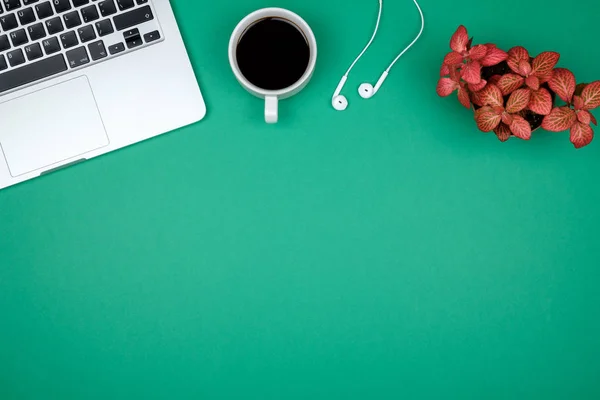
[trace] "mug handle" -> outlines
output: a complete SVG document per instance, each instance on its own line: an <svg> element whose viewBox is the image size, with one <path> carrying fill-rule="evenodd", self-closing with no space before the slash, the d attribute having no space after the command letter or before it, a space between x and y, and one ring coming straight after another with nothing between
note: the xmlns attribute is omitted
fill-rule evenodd
<svg viewBox="0 0 600 400"><path fill-rule="evenodd" d="M278 98L275 96L265 96L265 122L271 124L278 123Z"/></svg>

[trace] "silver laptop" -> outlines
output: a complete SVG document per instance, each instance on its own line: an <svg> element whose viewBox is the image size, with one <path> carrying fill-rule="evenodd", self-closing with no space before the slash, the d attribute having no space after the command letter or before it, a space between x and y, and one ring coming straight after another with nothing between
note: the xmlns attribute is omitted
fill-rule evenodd
<svg viewBox="0 0 600 400"><path fill-rule="evenodd" d="M0 0L0 189L19 183L201 120L207 111L168 0Z"/></svg>

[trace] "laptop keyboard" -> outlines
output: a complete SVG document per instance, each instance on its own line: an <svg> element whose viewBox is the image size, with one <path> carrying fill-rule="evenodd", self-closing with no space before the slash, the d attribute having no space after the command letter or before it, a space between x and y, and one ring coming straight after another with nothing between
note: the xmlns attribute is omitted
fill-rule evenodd
<svg viewBox="0 0 600 400"><path fill-rule="evenodd" d="M0 95L8 92L73 70L87 67L155 43L163 39L150 0L0 0Z"/></svg>

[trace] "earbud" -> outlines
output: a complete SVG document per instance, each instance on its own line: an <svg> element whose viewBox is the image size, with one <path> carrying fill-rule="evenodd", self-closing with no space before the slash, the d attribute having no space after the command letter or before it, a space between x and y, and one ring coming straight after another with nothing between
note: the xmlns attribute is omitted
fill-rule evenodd
<svg viewBox="0 0 600 400"><path fill-rule="evenodd" d="M361 84L358 91L360 96L365 99L367 99L371 98L374 94L374 88L371 84L367 83L362 83L364 84Z"/></svg>
<svg viewBox="0 0 600 400"><path fill-rule="evenodd" d="M332 105L335 110L340 111L344 111L348 106L348 102L345 96L341 95L337 95L339 96L335 96L332 100Z"/></svg>
<svg viewBox="0 0 600 400"><path fill-rule="evenodd" d="M361 84L358 91L360 96L364 99L368 99L374 96L382 86L388 75L388 71L384 71L384 72L374 87L369 83L365 83Z"/></svg>
<svg viewBox="0 0 600 400"><path fill-rule="evenodd" d="M340 94L345 84L347 79L345 74L340 81L333 95L332 100L332 105L335 110L340 111L344 111L348 106L348 102L346 97Z"/></svg>

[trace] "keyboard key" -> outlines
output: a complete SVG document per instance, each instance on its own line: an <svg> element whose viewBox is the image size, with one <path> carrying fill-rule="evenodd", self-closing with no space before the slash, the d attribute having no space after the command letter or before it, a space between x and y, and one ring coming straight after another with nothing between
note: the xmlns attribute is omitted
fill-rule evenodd
<svg viewBox="0 0 600 400"><path fill-rule="evenodd" d="M3 51L10 49L11 47L9 40L7 35L0 35L0 52Z"/></svg>
<svg viewBox="0 0 600 400"><path fill-rule="evenodd" d="M140 33L138 28L132 28L134 29L130 29L123 32L123 36L125 40L135 36L140 36Z"/></svg>
<svg viewBox="0 0 600 400"><path fill-rule="evenodd" d="M8 61L11 67L14 67L21 64L25 62L25 59L21 49L17 49L7 53L7 55Z"/></svg>
<svg viewBox="0 0 600 400"><path fill-rule="evenodd" d="M45 22L47 30L48 30L48 34L52 35L63 31L64 27L62 21L60 17L55 17L50 19Z"/></svg>
<svg viewBox="0 0 600 400"><path fill-rule="evenodd" d="M110 19L106 19L95 23L96 29L100 37L110 34L114 32L114 27L113 29L112 23Z"/></svg>
<svg viewBox="0 0 600 400"><path fill-rule="evenodd" d="M2 71L8 68L8 66L7 64L4 56L0 54L0 71Z"/></svg>
<svg viewBox="0 0 600 400"><path fill-rule="evenodd" d="M137 0L137 4L140 5L144 4L148 2L148 0Z"/></svg>
<svg viewBox="0 0 600 400"><path fill-rule="evenodd" d="M107 57L107 52L104 44L103 41L99 40L88 45L88 47L92 60L98 60Z"/></svg>
<svg viewBox="0 0 600 400"><path fill-rule="evenodd" d="M5 32L16 28L19 26L15 14L8 14L8 15L0 17L0 25Z"/></svg>
<svg viewBox="0 0 600 400"><path fill-rule="evenodd" d="M81 13L83 18L83 21L87 23L99 19L99 15L95 5L93 5L93 4L89 6L81 9Z"/></svg>
<svg viewBox="0 0 600 400"><path fill-rule="evenodd" d="M75 68L86 64L90 62L87 52L84 46L82 46L75 49L67 51L66 54L69 66L72 68Z"/></svg>
<svg viewBox="0 0 600 400"><path fill-rule="evenodd" d="M16 88L21 86L59 73L68 70L62 53L57 55L32 63L16 69L10 70L0 75L0 93Z"/></svg>
<svg viewBox="0 0 600 400"><path fill-rule="evenodd" d="M28 39L24 29L23 28L18 30L17 30L10 33L10 37L13 45L13 47L17 47L28 42Z"/></svg>
<svg viewBox="0 0 600 400"><path fill-rule="evenodd" d="M26 25L30 23L35 21L36 19L34 11L32 7L31 7L24 9L17 12L21 25Z"/></svg>
<svg viewBox="0 0 600 400"><path fill-rule="evenodd" d="M49 1L46 1L35 6L36 11L39 19L43 19L52 16L54 13L51 5Z"/></svg>
<svg viewBox="0 0 600 400"><path fill-rule="evenodd" d="M134 7L134 0L116 0L118 6L121 11Z"/></svg>
<svg viewBox="0 0 600 400"><path fill-rule="evenodd" d="M49 55L57 52L60 51L60 45L58 40L56 37L52 37L42 41L42 44L47 55Z"/></svg>
<svg viewBox="0 0 600 400"><path fill-rule="evenodd" d="M109 51L111 55L112 55L125 51L125 45L122 43L117 43L117 44L110 46L109 47Z"/></svg>
<svg viewBox="0 0 600 400"><path fill-rule="evenodd" d="M116 13L117 11L115 4L113 0L106 0L99 3L98 2L98 6L103 17L105 17Z"/></svg>
<svg viewBox="0 0 600 400"><path fill-rule="evenodd" d="M29 5L39 1L40 0L22 0L24 6L25 5Z"/></svg>
<svg viewBox="0 0 600 400"><path fill-rule="evenodd" d="M80 40L83 43L87 42L96 38L96 35L92 26L91 25L87 25L78 29L78 32Z"/></svg>
<svg viewBox="0 0 600 400"><path fill-rule="evenodd" d="M60 36L63 48L67 49L68 48L75 46L78 44L77 34L73 31L69 31L62 34Z"/></svg>
<svg viewBox="0 0 600 400"><path fill-rule="evenodd" d="M45 31L42 23L38 23L33 25L32 25L27 28L30 37L32 41L35 41L40 39L46 36L46 32Z"/></svg>
<svg viewBox="0 0 600 400"><path fill-rule="evenodd" d="M144 39L146 43L149 43L157 40L160 39L160 34L158 30L151 32L144 35Z"/></svg>
<svg viewBox="0 0 600 400"><path fill-rule="evenodd" d="M10 11L14 10L22 6L20 0L2 0L2 2L4 5L7 12Z"/></svg>
<svg viewBox="0 0 600 400"><path fill-rule="evenodd" d="M139 8L117 15L113 18L114 24L116 29L120 31L121 30L129 28L154 19L154 17L150 6L144 6Z"/></svg>
<svg viewBox="0 0 600 400"><path fill-rule="evenodd" d="M139 35L138 37L130 39L131 40L126 41L127 47L130 49L141 46L143 43L142 39Z"/></svg>
<svg viewBox="0 0 600 400"><path fill-rule="evenodd" d="M71 9L71 5L69 0L53 0L54 6L56 13L60 13L68 10Z"/></svg>
<svg viewBox="0 0 600 400"><path fill-rule="evenodd" d="M29 61L32 61L39 58L43 56L42 50L40 45L38 44L40 43L34 43L25 47L25 53Z"/></svg>
<svg viewBox="0 0 600 400"><path fill-rule="evenodd" d="M67 13L63 16L66 28L69 29L76 27L82 24L82 22L78 12L74 11L72 12Z"/></svg>
<svg viewBox="0 0 600 400"><path fill-rule="evenodd" d="M89 3L89 0L73 0L73 6L75 7L79 7L85 5Z"/></svg>

